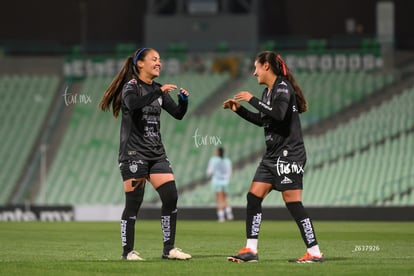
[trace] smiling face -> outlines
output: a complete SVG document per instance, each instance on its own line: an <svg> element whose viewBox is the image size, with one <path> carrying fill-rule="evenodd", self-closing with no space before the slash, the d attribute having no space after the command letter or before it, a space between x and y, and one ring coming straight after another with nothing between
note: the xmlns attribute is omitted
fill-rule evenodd
<svg viewBox="0 0 414 276"><path fill-rule="evenodd" d="M254 64L255 68L253 75L256 77L259 84L264 84L271 88L276 78L276 76L273 72L270 67L270 64L267 62L261 63L256 60Z"/></svg>
<svg viewBox="0 0 414 276"><path fill-rule="evenodd" d="M160 75L161 70L162 66L160 56L158 52L152 49L150 49L145 53L145 57L141 60L137 60L137 66L139 70L139 76L143 81L147 81L152 80Z"/></svg>
<svg viewBox="0 0 414 276"><path fill-rule="evenodd" d="M256 60L254 64L255 68L255 70L253 74L256 77L259 84L266 84L266 78L269 72L269 64L266 62L263 64L259 62Z"/></svg>

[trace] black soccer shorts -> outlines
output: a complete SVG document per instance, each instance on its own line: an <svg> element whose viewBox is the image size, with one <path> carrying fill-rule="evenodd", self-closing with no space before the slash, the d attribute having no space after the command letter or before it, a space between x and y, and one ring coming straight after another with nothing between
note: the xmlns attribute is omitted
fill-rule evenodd
<svg viewBox="0 0 414 276"><path fill-rule="evenodd" d="M157 160L131 160L119 163L119 167L121 172L121 174L123 181L134 178L147 178L150 174L165 173L173 173L170 162L169 162L168 158L164 158Z"/></svg>
<svg viewBox="0 0 414 276"><path fill-rule="evenodd" d="M279 157L275 160L262 160L259 165L254 176L253 181L256 182L262 182L272 184L274 190L280 191L300 189L303 189L303 184L304 162L300 162L294 161L289 160L284 157Z"/></svg>

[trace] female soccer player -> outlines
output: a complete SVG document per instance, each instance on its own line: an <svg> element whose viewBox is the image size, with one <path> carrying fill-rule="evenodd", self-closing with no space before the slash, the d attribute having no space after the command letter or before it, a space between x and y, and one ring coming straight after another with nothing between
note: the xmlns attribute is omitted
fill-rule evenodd
<svg viewBox="0 0 414 276"><path fill-rule="evenodd" d="M234 220L232 209L227 199L227 194L228 186L232 172L232 164L229 158L224 157L224 147L220 147L216 149L216 156L211 157L208 163L207 172L207 176L211 178L211 183L212 189L216 196L217 212L218 222L224 222L226 218L229 220Z"/></svg>
<svg viewBox="0 0 414 276"><path fill-rule="evenodd" d="M233 99L229 99L224 102L224 109L230 109L246 120L256 125L264 128L266 151L256 171L247 196L246 234L247 238L246 246L239 251L237 255L228 257L228 261L239 262L258 262L257 252L259 231L262 219L262 201L272 189L280 191L287 208L297 224L307 248L307 253L303 257L289 261L301 263L322 262L323 258L318 245L311 219L302 205L302 181L306 159L306 154L302 136L299 114L307 110L307 104L301 89L293 76L280 56L272 52L265 51L258 54L254 64L255 68L254 75L260 84L266 85L260 100L247 91L242 91L236 94ZM245 101L259 111L258 113L251 112L239 103Z"/></svg>
<svg viewBox="0 0 414 276"><path fill-rule="evenodd" d="M128 260L143 260L134 249L135 233L135 223L144 195L146 180L148 180L157 191L162 202L161 213L161 223L163 238L163 259L190 259L191 255L183 252L178 248L174 248L176 230L177 210L177 201L178 197L174 176L161 139L160 126L160 118L161 108L165 110L176 119L182 119L187 109L189 93L181 87L178 95L178 106L169 94L178 87L173 84L167 84L161 85L153 80L160 75L161 68L160 54L156 50L149 48L142 48L136 51L134 55L127 58L121 70L112 82L104 94L99 106L104 111L112 110L114 117L118 117L120 110L122 115L120 135L119 160L119 165L124 184L125 198L125 206L121 219L121 240L123 249L122 258Z"/></svg>

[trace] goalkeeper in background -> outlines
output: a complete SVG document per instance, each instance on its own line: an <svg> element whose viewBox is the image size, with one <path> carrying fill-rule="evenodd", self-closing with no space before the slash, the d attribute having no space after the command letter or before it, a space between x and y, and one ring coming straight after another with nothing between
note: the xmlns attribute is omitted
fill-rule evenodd
<svg viewBox="0 0 414 276"><path fill-rule="evenodd" d="M217 205L217 216L219 222L223 222L227 219L228 220L234 220L232 209L228 202L227 198L228 186L232 172L232 164L230 159L224 157L224 147L220 147L216 149L216 156L211 157L208 164L207 171L207 175L211 180L212 190L215 192Z"/></svg>

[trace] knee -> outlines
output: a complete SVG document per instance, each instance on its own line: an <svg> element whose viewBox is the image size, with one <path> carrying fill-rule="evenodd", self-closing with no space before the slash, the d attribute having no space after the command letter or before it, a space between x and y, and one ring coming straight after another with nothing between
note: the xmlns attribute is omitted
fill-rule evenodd
<svg viewBox="0 0 414 276"><path fill-rule="evenodd" d="M128 192L125 192L127 203L130 203L136 205L136 204L140 205L142 203L145 191L145 182L139 182L141 183L136 183L132 190Z"/></svg>
<svg viewBox="0 0 414 276"><path fill-rule="evenodd" d="M246 197L247 199L247 208L250 209L255 209L261 207L261 204L263 199L257 196L250 192L248 192Z"/></svg>
<svg viewBox="0 0 414 276"><path fill-rule="evenodd" d="M122 215L122 219L131 219L135 220L143 200L144 192L143 194L143 189L138 191L138 189L134 190L135 191L124 193L126 194L126 198L125 207Z"/></svg>
<svg viewBox="0 0 414 276"><path fill-rule="evenodd" d="M178 197L178 193L176 188L175 181L170 181L158 187L157 191L159 194L162 204L162 208L169 209L167 210L173 211L176 209L177 205Z"/></svg>
<svg viewBox="0 0 414 276"><path fill-rule="evenodd" d="M144 188L145 187L146 179L144 178L136 178L138 179L130 178L132 179L125 180L124 183L124 191L127 193L133 192L138 189L140 188Z"/></svg>

